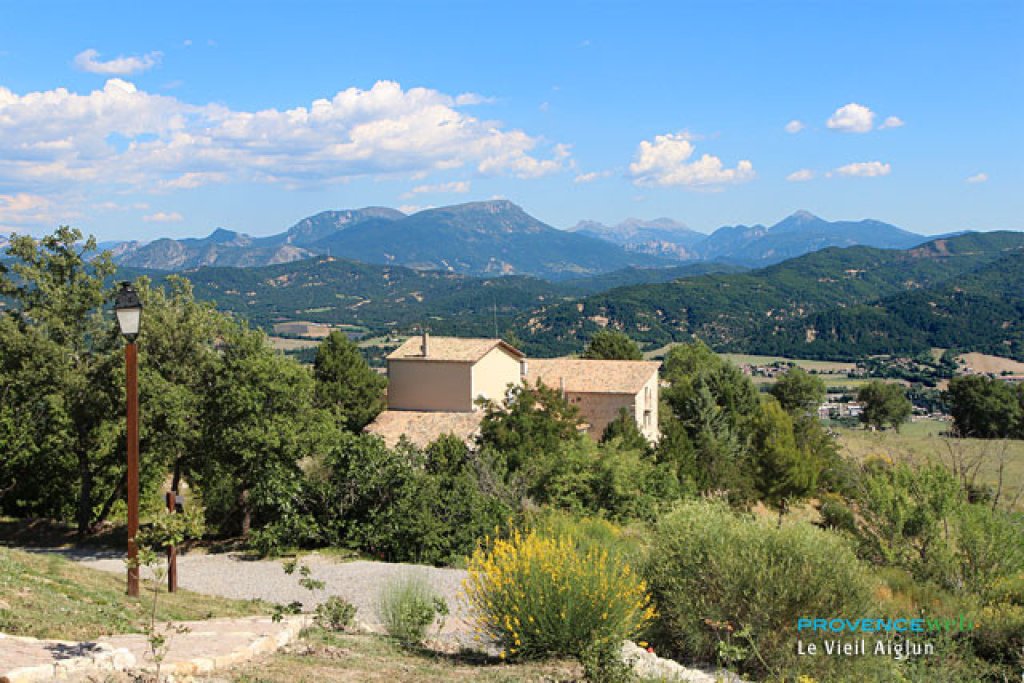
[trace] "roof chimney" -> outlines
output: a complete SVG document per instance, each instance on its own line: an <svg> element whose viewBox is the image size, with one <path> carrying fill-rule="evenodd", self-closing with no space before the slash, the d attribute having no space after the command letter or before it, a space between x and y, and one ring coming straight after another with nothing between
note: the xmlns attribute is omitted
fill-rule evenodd
<svg viewBox="0 0 1024 683"><path fill-rule="evenodd" d="M422 334L421 350L424 357L427 357L429 352L429 338L428 333L424 330Z"/></svg>
<svg viewBox="0 0 1024 683"><path fill-rule="evenodd" d="M563 399L566 397L566 386L565 377L561 375L560 380L560 392Z"/></svg>

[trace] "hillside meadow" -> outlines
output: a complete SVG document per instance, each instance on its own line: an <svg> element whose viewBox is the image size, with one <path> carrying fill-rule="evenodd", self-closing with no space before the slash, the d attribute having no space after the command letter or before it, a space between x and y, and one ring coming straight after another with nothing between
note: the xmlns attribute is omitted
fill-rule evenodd
<svg viewBox="0 0 1024 683"><path fill-rule="evenodd" d="M936 420L919 420L903 425L898 433L892 430L874 432L861 428L834 427L842 453L860 462L872 457L888 458L896 462L906 462L914 464L940 463L952 467L958 461L968 469L977 471L976 483L994 487L998 485L1002 464L1003 499L1009 501L1016 499L1015 509L1024 510L1024 440L953 439L945 435L952 423Z"/></svg>

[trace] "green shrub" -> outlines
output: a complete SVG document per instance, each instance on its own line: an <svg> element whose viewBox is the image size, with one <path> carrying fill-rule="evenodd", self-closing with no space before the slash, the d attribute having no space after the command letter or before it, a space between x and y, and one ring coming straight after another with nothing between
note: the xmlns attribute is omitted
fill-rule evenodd
<svg viewBox="0 0 1024 683"><path fill-rule="evenodd" d="M685 504L658 524L645 571L659 612L653 638L670 653L690 661L724 663L758 675L796 672L819 675L834 666L858 666L847 658L807 657L796 660L797 620L802 617L865 614L871 604L873 584L868 572L842 537L806 524L791 524L778 528L771 522L733 513L724 504L704 501ZM883 666L872 658L861 658L866 666Z"/></svg>
<svg viewBox="0 0 1024 683"><path fill-rule="evenodd" d="M549 538L571 537L580 551L585 553L592 548L606 550L611 554L620 557L634 566L642 556L647 539L647 526L639 523L629 526L623 526L599 517L577 516L564 511L552 508L541 508L527 513L525 522L527 529L535 531L540 535Z"/></svg>
<svg viewBox="0 0 1024 683"><path fill-rule="evenodd" d="M443 626L444 619L449 613L448 605L422 577L410 575L387 582L382 588L378 605L378 614L389 635L395 638L404 645L413 645L422 643L431 624L437 622L438 632Z"/></svg>
<svg viewBox="0 0 1024 683"><path fill-rule="evenodd" d="M314 620L318 626L326 630L340 631L352 627L357 608L345 599L339 596L330 596L326 601L318 605L315 610Z"/></svg>
<svg viewBox="0 0 1024 683"><path fill-rule="evenodd" d="M825 494L822 498L820 509L822 520L822 526L829 529L852 533L856 532L856 520L852 510L841 497L835 494Z"/></svg>
<svg viewBox="0 0 1024 683"><path fill-rule="evenodd" d="M964 588L983 597L988 595L999 580L1011 577L1024 570L1024 516L980 505L965 505L956 517L956 556L960 570L960 580Z"/></svg>
<svg viewBox="0 0 1024 683"><path fill-rule="evenodd" d="M607 680L619 677L617 653L622 641L638 633L654 615L646 585L631 567L619 557L596 545L584 550L572 536L549 537L533 532L515 533L508 539L495 540L491 548L479 548L470 560L467 578L464 585L466 599L476 616L479 635L493 638L503 649L502 655L520 659L559 656L575 657L583 662L591 678Z"/></svg>
<svg viewBox="0 0 1024 683"><path fill-rule="evenodd" d="M1001 604L987 607L982 610L977 620L977 627L972 634L972 642L975 653L986 661L1004 668L1003 673L1007 680L1013 680L1024 668L1024 606Z"/></svg>

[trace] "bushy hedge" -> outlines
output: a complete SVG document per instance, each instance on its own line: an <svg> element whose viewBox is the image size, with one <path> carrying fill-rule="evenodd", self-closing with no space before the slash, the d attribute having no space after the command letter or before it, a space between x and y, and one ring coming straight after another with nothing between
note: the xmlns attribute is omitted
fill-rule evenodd
<svg viewBox="0 0 1024 683"><path fill-rule="evenodd" d="M659 614L653 631L660 646L682 660L730 665L756 675L791 673L828 674L819 667L841 666L848 672L851 658L807 657L796 666L797 619L801 618L861 615L870 612L873 583L867 570L840 536L802 523L777 527L774 523L734 512L722 503L701 501L684 504L657 525L645 572Z"/></svg>

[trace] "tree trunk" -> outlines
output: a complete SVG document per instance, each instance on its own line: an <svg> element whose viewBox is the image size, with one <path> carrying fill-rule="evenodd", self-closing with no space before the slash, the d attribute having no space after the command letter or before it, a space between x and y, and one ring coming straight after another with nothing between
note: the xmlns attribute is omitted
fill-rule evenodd
<svg viewBox="0 0 1024 683"><path fill-rule="evenodd" d="M89 532L94 533L98 532L102 523L106 520L114 504L125 495L125 491L127 483L127 473L120 479L117 485L111 494L104 503L98 516L95 521L90 520Z"/></svg>
<svg viewBox="0 0 1024 683"><path fill-rule="evenodd" d="M249 488L244 488L240 491L239 498L239 504L241 511L241 534L243 538L247 538L251 528L251 509L249 503Z"/></svg>
<svg viewBox="0 0 1024 683"><path fill-rule="evenodd" d="M79 463L80 484L79 501L77 515L77 530L80 537L89 534L92 511L92 504L91 500L93 484L93 480L92 473L89 467L88 457L80 454L78 459Z"/></svg>
<svg viewBox="0 0 1024 683"><path fill-rule="evenodd" d="M182 474L182 457L175 458L171 487L171 491L176 494L178 492Z"/></svg>

